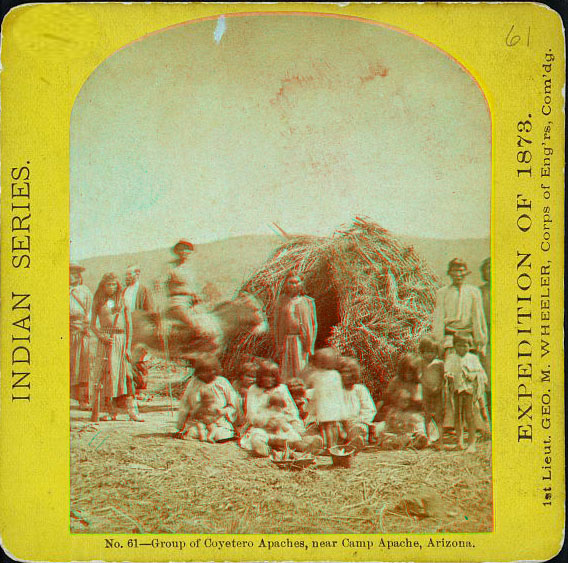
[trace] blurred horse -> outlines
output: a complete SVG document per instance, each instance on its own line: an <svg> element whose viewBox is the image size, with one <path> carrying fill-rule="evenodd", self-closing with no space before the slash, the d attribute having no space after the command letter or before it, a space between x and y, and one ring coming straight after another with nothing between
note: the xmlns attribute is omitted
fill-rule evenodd
<svg viewBox="0 0 568 563"><path fill-rule="evenodd" d="M189 360L203 354L221 355L228 343L251 333L260 334L268 332L268 322L261 303L254 295L241 291L235 299L219 303L210 311L200 310L196 306L191 316L195 328L167 316L159 321L158 316L148 314L143 311L135 311L132 316L132 348L139 344L144 344L155 352L163 354L170 360Z"/></svg>

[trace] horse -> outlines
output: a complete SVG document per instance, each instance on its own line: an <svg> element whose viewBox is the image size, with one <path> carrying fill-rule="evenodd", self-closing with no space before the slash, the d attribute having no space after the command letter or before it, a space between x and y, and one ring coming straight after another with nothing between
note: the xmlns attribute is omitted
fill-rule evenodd
<svg viewBox="0 0 568 563"><path fill-rule="evenodd" d="M241 292L233 299L219 303L210 312L196 306L192 312L192 319L195 324L195 329L166 315L162 317L142 311L135 311L132 315L132 350L138 345L143 344L160 355L165 355L167 359L190 361L199 355L210 354L219 357L226 348L229 342L249 334L262 334L268 331L268 321L260 300L250 293Z"/></svg>

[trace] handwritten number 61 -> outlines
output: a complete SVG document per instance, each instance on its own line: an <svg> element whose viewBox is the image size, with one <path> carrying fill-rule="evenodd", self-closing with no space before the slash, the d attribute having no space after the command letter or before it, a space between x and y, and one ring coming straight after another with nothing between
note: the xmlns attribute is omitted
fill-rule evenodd
<svg viewBox="0 0 568 563"><path fill-rule="evenodd" d="M506 45L510 47L516 46L522 39L520 35L514 32L515 27L514 23L510 29L505 40ZM529 46L530 42L530 26L527 28L526 45Z"/></svg>

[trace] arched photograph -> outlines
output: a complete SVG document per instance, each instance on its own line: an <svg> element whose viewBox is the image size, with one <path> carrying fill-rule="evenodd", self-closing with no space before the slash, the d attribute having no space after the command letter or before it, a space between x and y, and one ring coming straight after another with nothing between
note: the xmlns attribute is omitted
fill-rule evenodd
<svg viewBox="0 0 568 563"><path fill-rule="evenodd" d="M406 31L357 18L276 13L230 15L187 22L144 36L105 59L85 81L72 110L70 138L70 472L71 532L76 533L388 534L489 532L493 531L490 303L490 228L492 165L491 113L481 86L464 66L436 45Z"/></svg>

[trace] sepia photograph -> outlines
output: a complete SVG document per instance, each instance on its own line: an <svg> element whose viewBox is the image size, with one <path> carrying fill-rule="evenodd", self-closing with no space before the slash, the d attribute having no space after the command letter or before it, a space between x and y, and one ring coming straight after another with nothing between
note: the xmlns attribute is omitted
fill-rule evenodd
<svg viewBox="0 0 568 563"><path fill-rule="evenodd" d="M473 75L440 47L402 29L353 17L303 13L244 13L191 21L156 31L120 48L87 77L74 103L70 121L70 256L69 279L70 349L70 525L72 534L349 534L472 533L493 532L492 411L500 407L491 398L491 250L492 118L485 94Z"/></svg>

